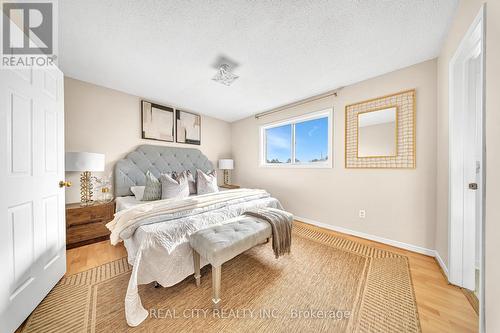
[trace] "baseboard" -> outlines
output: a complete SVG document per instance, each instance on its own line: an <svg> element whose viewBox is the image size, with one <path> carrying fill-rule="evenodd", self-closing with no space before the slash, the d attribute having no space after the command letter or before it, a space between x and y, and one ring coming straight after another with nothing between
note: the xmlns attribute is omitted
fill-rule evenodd
<svg viewBox="0 0 500 333"><path fill-rule="evenodd" d="M437 252L433 250L418 246L385 238L364 233L341 227L335 226L310 219L297 216L293 217L299 221L334 231L370 240L385 244L396 247L406 250L434 257L436 256Z"/></svg>
<svg viewBox="0 0 500 333"><path fill-rule="evenodd" d="M433 251L435 252L434 256L444 274L447 280L449 281L449 275L448 269L444 262L440 256L438 251L436 250Z"/></svg>

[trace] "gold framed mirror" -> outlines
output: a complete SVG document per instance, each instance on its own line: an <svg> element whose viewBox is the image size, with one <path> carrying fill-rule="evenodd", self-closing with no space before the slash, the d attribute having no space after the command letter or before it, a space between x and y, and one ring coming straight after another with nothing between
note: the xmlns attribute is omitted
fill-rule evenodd
<svg viewBox="0 0 500 333"><path fill-rule="evenodd" d="M415 129L415 90L414 89L345 106L345 168L415 168L416 164Z"/></svg>

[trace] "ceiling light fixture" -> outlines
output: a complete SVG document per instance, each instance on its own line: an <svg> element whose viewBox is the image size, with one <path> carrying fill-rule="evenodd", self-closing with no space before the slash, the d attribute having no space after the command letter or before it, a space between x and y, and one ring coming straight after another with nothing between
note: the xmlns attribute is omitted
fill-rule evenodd
<svg viewBox="0 0 500 333"><path fill-rule="evenodd" d="M219 66L217 73L212 79L214 81L223 84L227 86L230 86L239 76L236 75L232 73L232 67L225 63Z"/></svg>

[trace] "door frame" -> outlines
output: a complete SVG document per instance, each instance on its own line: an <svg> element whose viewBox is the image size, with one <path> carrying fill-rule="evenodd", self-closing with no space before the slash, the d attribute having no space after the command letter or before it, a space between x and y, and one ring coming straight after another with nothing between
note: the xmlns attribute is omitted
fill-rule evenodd
<svg viewBox="0 0 500 333"><path fill-rule="evenodd" d="M475 127L480 129L479 139L480 149L479 173L477 177L479 201L479 230L475 230L479 235L479 266L480 276L479 280L480 326L480 332L484 330L484 218L485 196L485 128L484 124L485 106L485 28L486 8L483 4L476 17L464 36L449 64L449 194L448 221L449 279L450 283L463 287L465 278L470 279L470 270L466 271L465 259L468 263L471 258L464 258L464 253L476 253L476 249L473 245L475 241L469 241L467 237L477 237L467 232L469 226L466 222L464 208L466 201L466 191L472 191L465 187L466 180L464 176L464 150L466 145L464 139L466 124L465 110L469 101L469 90L466 85L468 78L469 61L477 56L478 47L481 53L479 57L480 63L480 71L479 76L481 101L480 111L476 116L476 121L480 123Z"/></svg>

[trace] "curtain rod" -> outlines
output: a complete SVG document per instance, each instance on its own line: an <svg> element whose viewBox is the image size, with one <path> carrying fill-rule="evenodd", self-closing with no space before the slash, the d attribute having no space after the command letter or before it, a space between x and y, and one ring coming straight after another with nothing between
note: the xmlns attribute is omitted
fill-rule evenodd
<svg viewBox="0 0 500 333"><path fill-rule="evenodd" d="M273 109L256 114L255 117L257 119L276 113L287 109L307 103L317 100L332 96L337 97L338 95L338 91L339 91L344 88L340 86L340 88L317 95L304 99L284 105Z"/></svg>

